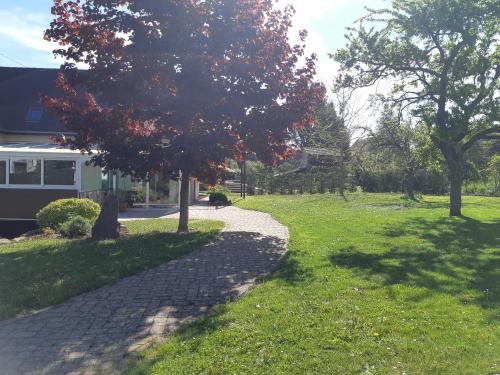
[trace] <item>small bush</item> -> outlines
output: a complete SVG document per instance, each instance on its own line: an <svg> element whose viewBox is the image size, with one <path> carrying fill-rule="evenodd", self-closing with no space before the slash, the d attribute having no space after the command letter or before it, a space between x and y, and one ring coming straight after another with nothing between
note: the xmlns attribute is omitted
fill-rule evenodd
<svg viewBox="0 0 500 375"><path fill-rule="evenodd" d="M96 220L100 212L100 205L88 199L69 198L71 199L61 199L50 203L39 211L36 217L38 226L41 228L49 228L58 231L60 226L75 216L79 216L88 220L92 223Z"/></svg>
<svg viewBox="0 0 500 375"><path fill-rule="evenodd" d="M137 190L128 190L130 191L121 192L120 195L120 201L125 202L132 208L135 203L140 203L145 201L145 196L143 191Z"/></svg>
<svg viewBox="0 0 500 375"><path fill-rule="evenodd" d="M209 187L208 190L209 193L220 193L224 194L229 193L229 190L225 185L217 184L216 185Z"/></svg>
<svg viewBox="0 0 500 375"><path fill-rule="evenodd" d="M53 237L57 236L57 232L53 229L49 227L44 227L46 228L42 228L42 233L44 237Z"/></svg>
<svg viewBox="0 0 500 375"><path fill-rule="evenodd" d="M209 200L210 204L228 205L230 202L225 194L220 192L214 192L209 194Z"/></svg>
<svg viewBox="0 0 500 375"><path fill-rule="evenodd" d="M84 237L90 234L92 228L92 224L90 220L85 218L81 216L74 216L66 222L60 225L59 231L62 236L66 238L77 238Z"/></svg>

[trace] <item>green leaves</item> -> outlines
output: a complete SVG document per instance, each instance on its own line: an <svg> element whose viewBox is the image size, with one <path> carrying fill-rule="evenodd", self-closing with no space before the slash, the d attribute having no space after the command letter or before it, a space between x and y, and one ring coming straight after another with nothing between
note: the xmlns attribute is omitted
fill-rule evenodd
<svg viewBox="0 0 500 375"><path fill-rule="evenodd" d="M434 112L433 116L422 116L429 126L435 124L440 130L435 133L445 141L460 142L467 134L468 123L476 116L480 115L493 121L498 107L494 100L500 74L498 44L500 8L491 1L472 2L464 0L392 0L393 10L370 11L351 32L347 47L337 52L334 57L341 65L344 74L350 78L342 83L350 87L363 87L392 76L398 81L389 100L405 104L417 114ZM366 23L374 26L367 29Z"/></svg>

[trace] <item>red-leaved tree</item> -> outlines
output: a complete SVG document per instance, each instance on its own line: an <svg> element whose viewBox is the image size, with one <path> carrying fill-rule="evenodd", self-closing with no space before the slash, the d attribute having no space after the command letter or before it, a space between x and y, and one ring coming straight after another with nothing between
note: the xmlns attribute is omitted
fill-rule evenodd
<svg viewBox="0 0 500 375"><path fill-rule="evenodd" d="M276 10L272 0L165 0L161 1L141 0L55 0L51 11L55 17L45 35L46 39L57 42L62 47L53 52L65 59L57 83L64 94L60 97L44 97L43 102L76 137L59 141L74 148L90 152L91 148L98 148L92 162L108 170L117 169L134 177L145 178L156 173L175 176L181 171L181 193L179 231L188 231L188 184L190 175L209 182L216 182L227 158L241 159L245 154L253 153L263 162L272 164L294 151L289 139L294 129L312 125L314 120L313 109L324 93L323 87L313 81L315 73L315 56L304 56L306 32L300 32L297 45L291 45L288 39L293 9ZM89 68L81 71L75 67L80 62Z"/></svg>

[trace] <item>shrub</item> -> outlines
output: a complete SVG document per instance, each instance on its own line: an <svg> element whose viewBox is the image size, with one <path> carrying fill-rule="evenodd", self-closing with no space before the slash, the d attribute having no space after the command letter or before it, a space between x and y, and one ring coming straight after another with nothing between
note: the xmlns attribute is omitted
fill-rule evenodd
<svg viewBox="0 0 500 375"><path fill-rule="evenodd" d="M64 237L69 238L77 238L86 236L90 234L92 228L92 224L90 220L81 216L74 216L67 221L60 225L59 230L60 234Z"/></svg>
<svg viewBox="0 0 500 375"><path fill-rule="evenodd" d="M134 207L132 206L136 203L144 202L145 200L145 196L143 191L137 190L131 190L123 192L120 195L120 200L123 202L127 202L129 206L130 207Z"/></svg>
<svg viewBox="0 0 500 375"><path fill-rule="evenodd" d="M220 193L224 194L229 193L229 190L225 185L217 184L216 185L209 187L208 192L211 193Z"/></svg>
<svg viewBox="0 0 500 375"><path fill-rule="evenodd" d="M42 228L42 233L44 237L53 237L57 236L58 233L56 231L49 227L44 227L46 228Z"/></svg>
<svg viewBox="0 0 500 375"><path fill-rule="evenodd" d="M225 194L220 192L213 192L209 194L209 200L210 204L215 204L226 205L230 204L230 202Z"/></svg>
<svg viewBox="0 0 500 375"><path fill-rule="evenodd" d="M61 199L50 203L39 211L36 216L38 226L41 228L50 228L57 231L61 225L76 216L80 216L88 220L92 223L96 220L100 212L100 206L91 200L85 199L69 198L71 199Z"/></svg>

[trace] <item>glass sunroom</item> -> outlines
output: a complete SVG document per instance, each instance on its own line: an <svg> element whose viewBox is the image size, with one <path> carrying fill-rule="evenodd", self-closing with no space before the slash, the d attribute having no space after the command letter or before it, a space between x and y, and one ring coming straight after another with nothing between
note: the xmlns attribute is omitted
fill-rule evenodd
<svg viewBox="0 0 500 375"><path fill-rule="evenodd" d="M101 189L102 185L101 169L87 164L91 157L75 150L66 149L54 144L12 143L0 144L0 220L34 220L37 211L53 200L62 198L77 197L81 192Z"/></svg>

